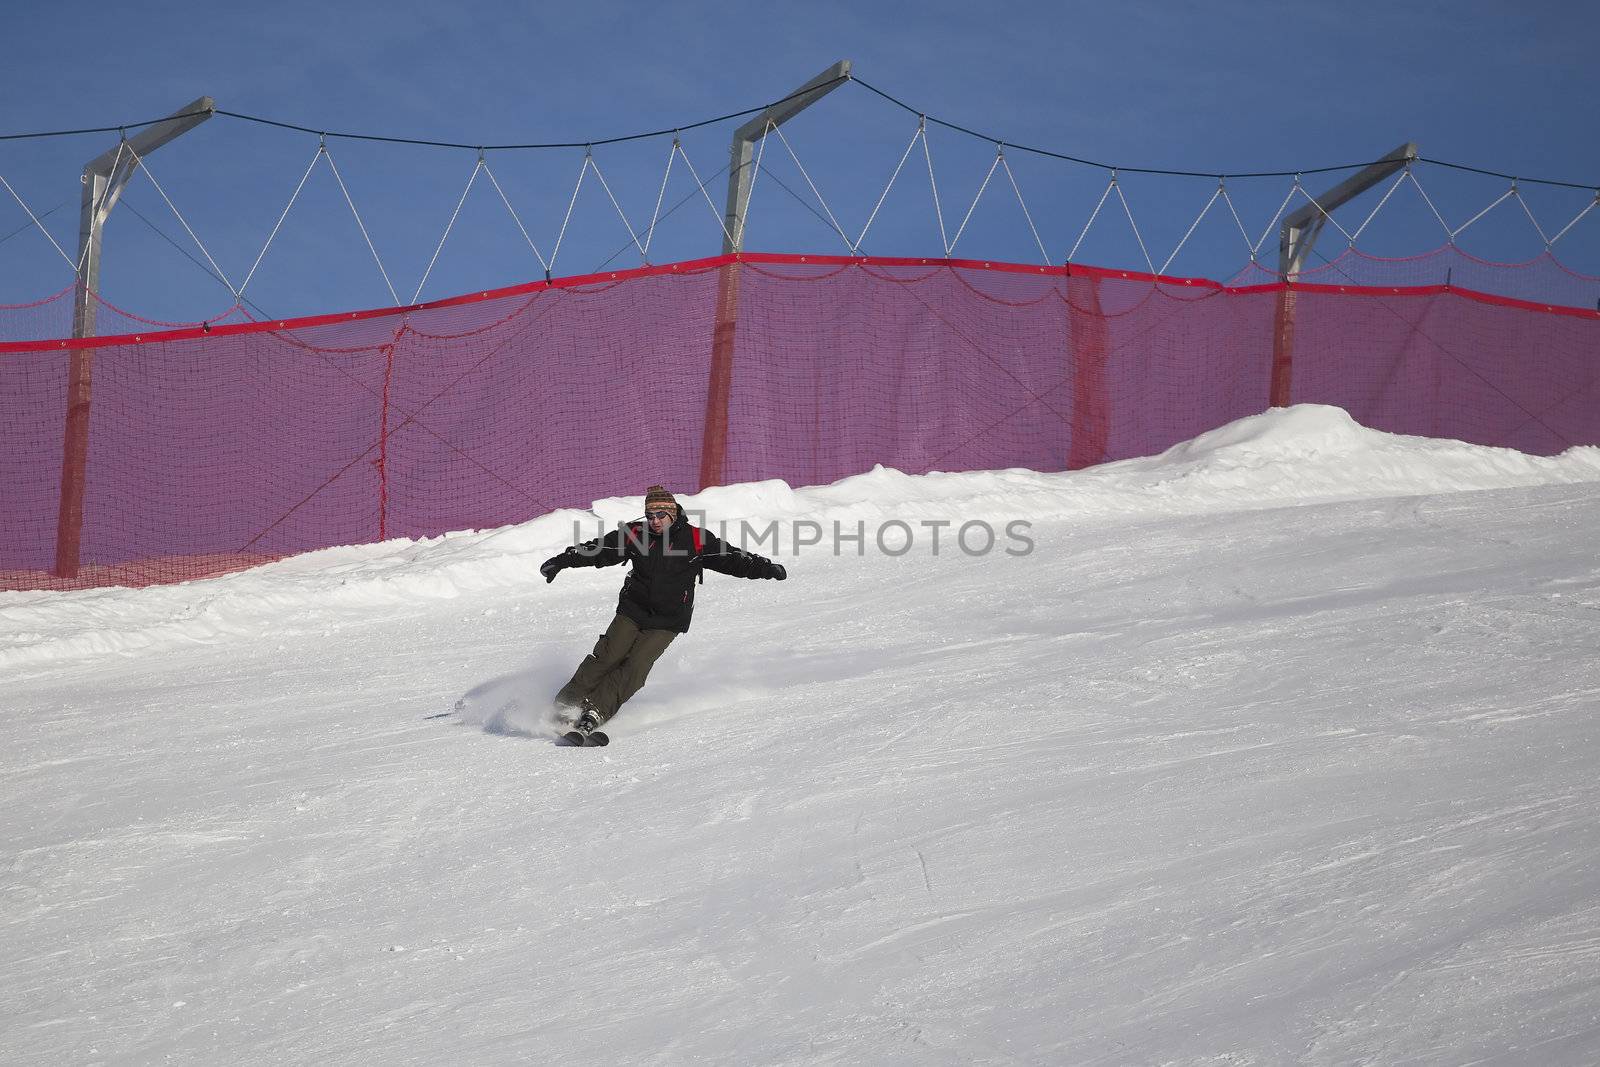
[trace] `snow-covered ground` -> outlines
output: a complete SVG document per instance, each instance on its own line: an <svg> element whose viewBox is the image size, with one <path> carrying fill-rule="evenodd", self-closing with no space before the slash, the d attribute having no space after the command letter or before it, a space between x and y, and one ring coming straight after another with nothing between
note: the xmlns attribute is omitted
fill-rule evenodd
<svg viewBox="0 0 1600 1067"><path fill-rule="evenodd" d="M570 571L546 586L537 562L639 506L617 499L503 530L318 553L223 579L140 591L0 594L4 748L0 748L0 1063L968 1063L1461 1062L1592 1063L1600 1059L1600 559L1600 448L1547 458L1365 431L1336 409L1301 407L1247 419L1158 456L1071 474L864 475L829 487L738 486L687 499L717 520L781 529L787 583L707 577L694 623L615 722L610 749L560 749L542 735L542 706L610 618L621 571ZM999 534L992 552L972 555L954 542L961 524L982 521Z"/></svg>

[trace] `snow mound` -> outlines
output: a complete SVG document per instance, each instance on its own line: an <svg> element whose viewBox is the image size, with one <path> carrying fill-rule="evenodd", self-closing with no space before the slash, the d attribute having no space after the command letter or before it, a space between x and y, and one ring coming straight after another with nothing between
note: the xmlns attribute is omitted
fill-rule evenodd
<svg viewBox="0 0 1600 1067"><path fill-rule="evenodd" d="M1176 445L1157 456L1119 461L1076 472L1047 473L1021 469L913 475L882 467L823 486L795 488L777 479L715 488L678 497L692 517L733 541L769 556L804 556L805 528L871 529L874 523L1057 521L1091 523L1293 506L1331 501L1600 481L1600 448L1583 445L1551 458L1445 440L1396 435L1362 427L1337 407L1303 405L1249 416ZM168 587L0 594L0 670L69 658L136 653L258 631L298 612L336 610L357 616L426 600L451 599L478 590L538 585L538 562L575 541L593 537L640 513L639 496L598 499L589 510L566 509L500 529L322 550L240 573Z"/></svg>
<svg viewBox="0 0 1600 1067"><path fill-rule="evenodd" d="M1580 445L1554 457L1531 456L1511 449L1469 444L1452 440L1394 434L1363 427L1340 408L1318 405L1299 405L1241 419L1177 445L1156 456L1107 464L1084 473L1092 480L1108 479L1110 489L1131 492L1168 492L1175 503L1200 495L1221 510L1302 503L1600 481L1600 448Z"/></svg>
<svg viewBox="0 0 1600 1067"><path fill-rule="evenodd" d="M1158 455L1107 463L1081 471L1048 473L1022 469L913 475L882 467L823 486L794 489L779 481L719 487L678 498L690 512L729 524L811 521L822 523L885 520L1094 521L1143 520L1167 515L1229 512L1338 501L1600 481L1600 447L1580 446L1554 457L1533 456L1507 449L1383 432L1361 426L1339 407L1301 404L1244 418L1176 445ZM594 511L612 521L636 516L639 502L631 497L596 502Z"/></svg>
<svg viewBox="0 0 1600 1067"><path fill-rule="evenodd" d="M1285 459L1307 459L1344 454L1372 448L1398 436L1362 427L1342 409L1323 405L1301 405L1289 408L1275 408L1259 415L1243 418L1174 446L1156 458L1158 462L1173 463L1207 458L1222 459L1244 456ZM1416 438L1402 438L1411 441L1423 440Z"/></svg>

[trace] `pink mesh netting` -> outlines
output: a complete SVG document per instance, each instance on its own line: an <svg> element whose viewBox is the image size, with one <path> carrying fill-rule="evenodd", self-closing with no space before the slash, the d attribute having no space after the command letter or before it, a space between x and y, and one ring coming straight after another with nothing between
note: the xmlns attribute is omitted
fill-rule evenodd
<svg viewBox="0 0 1600 1067"><path fill-rule="evenodd" d="M99 339L88 349L63 341L0 344L0 589L182 580L315 548L495 526L662 482L676 489L767 478L821 484L881 464L910 472L1021 467L1056 470L1153 452L1270 404L1282 285L1236 287L1085 268L749 255L521 287L413 309ZM1600 312L1540 306L1443 287L1369 288L1296 286L1288 400L1341 405L1368 427L1549 453L1600 440ZM61 500L76 478L83 517L61 524ZM77 396L79 451L74 458L68 396Z"/></svg>

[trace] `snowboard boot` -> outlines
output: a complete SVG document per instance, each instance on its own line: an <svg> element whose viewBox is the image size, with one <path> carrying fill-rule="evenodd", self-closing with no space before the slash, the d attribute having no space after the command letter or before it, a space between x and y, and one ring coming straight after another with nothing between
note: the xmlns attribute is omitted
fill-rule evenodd
<svg viewBox="0 0 1600 1067"><path fill-rule="evenodd" d="M584 700L581 705L581 712L573 726L574 730L586 736L599 729L602 724L599 714L588 700Z"/></svg>

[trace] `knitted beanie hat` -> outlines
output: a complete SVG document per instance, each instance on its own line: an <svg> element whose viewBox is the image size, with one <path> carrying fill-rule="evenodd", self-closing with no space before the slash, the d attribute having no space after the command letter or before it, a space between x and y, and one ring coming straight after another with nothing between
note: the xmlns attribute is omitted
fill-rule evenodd
<svg viewBox="0 0 1600 1067"><path fill-rule="evenodd" d="M667 510L676 514L679 508L675 498L671 492L661 485L654 485L648 488L645 498L645 511Z"/></svg>

